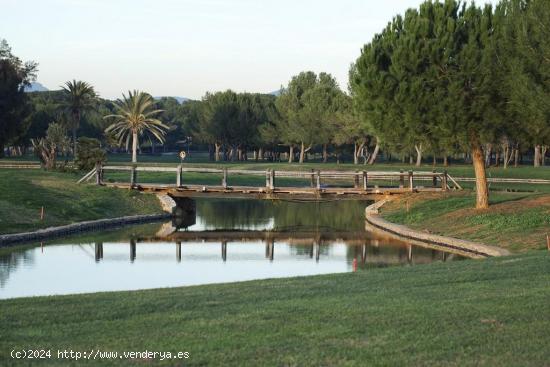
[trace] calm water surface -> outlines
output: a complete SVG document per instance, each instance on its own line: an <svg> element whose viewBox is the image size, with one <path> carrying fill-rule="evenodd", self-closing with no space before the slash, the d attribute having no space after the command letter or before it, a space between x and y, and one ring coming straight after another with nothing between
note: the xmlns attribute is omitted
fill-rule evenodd
<svg viewBox="0 0 550 367"><path fill-rule="evenodd" d="M338 201L315 203L280 201L201 199L196 201L196 216L188 218L184 223L163 223L129 227L121 230L109 231L0 250L0 298L156 288L230 282L258 279L358 271L379 267L416 264L461 259L458 256L424 248L410 246L406 243L376 236L364 230L364 209L368 202Z"/></svg>

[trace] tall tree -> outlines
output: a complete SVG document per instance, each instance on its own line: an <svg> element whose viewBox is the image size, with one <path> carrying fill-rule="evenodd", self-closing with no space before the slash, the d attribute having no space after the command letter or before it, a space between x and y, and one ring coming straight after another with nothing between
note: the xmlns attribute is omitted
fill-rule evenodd
<svg viewBox="0 0 550 367"><path fill-rule="evenodd" d="M77 131L80 125L82 114L93 108L97 97L93 87L88 82L72 80L73 81L68 81L62 86L65 96L63 103L64 106L70 116L70 128L72 131L73 149L73 153L76 157L77 147Z"/></svg>
<svg viewBox="0 0 550 367"><path fill-rule="evenodd" d="M498 50L498 60L502 60L502 69L506 70L505 81L502 90L508 99L507 114L517 119L516 124L516 131L524 132L533 150L533 160L534 166L544 165L544 156L550 144L550 92L550 30L548 26L550 19L550 3L546 0L503 0L499 6L500 14L503 21L503 45Z"/></svg>
<svg viewBox="0 0 550 367"><path fill-rule="evenodd" d="M4 148L6 144L20 136L24 135L28 127L28 123L27 116L32 112L26 95L23 88L35 78L37 70L37 64L34 62L23 62L17 57L12 54L11 49L6 40L0 39L0 157L4 156Z"/></svg>
<svg viewBox="0 0 550 367"><path fill-rule="evenodd" d="M497 87L495 72L495 42L492 7L488 5L481 9L472 4L467 6L454 0L448 0L443 3L427 1L417 10L411 9L402 17L398 16L369 44L365 46L357 62L357 71L350 83L362 107L370 116L376 131L384 140L396 146L412 144L417 145L429 145L433 151L444 142L448 145L454 143L471 151L476 177L476 207L482 209L489 205L483 150L484 143L498 141L506 130L507 121L498 118Z"/></svg>
<svg viewBox="0 0 550 367"><path fill-rule="evenodd" d="M229 146L233 145L235 133L233 129L237 124L239 113L238 97L236 93L228 89L227 91L214 93L207 93L202 100L202 106L200 118L201 120L197 134L200 140L209 144L214 145L215 151L215 161L221 160L221 149L225 146ZM231 150L229 154L234 154Z"/></svg>
<svg viewBox="0 0 550 367"><path fill-rule="evenodd" d="M113 133L116 137L121 145L124 143L127 149L131 139L132 143L132 162L137 163L137 150L139 143L139 137L147 133L155 137L159 142L163 143L165 134L168 127L155 117L164 111L158 109L154 109L154 100L151 95L135 90L133 92L129 91L127 96L123 94L123 98L116 101L116 114L107 115L103 118L113 120L113 123L106 129L106 133Z"/></svg>
<svg viewBox="0 0 550 367"><path fill-rule="evenodd" d="M276 100L276 104L280 117L277 123L279 133L282 141L289 146L289 163L293 163L294 155L294 149L297 145L301 148L299 162L303 163L307 152L312 148L314 144L325 143L329 138L325 132L329 131L335 116L340 97L342 93L333 77L326 73L321 73L317 76L314 72L308 71L293 77L287 87L282 89L281 94Z"/></svg>

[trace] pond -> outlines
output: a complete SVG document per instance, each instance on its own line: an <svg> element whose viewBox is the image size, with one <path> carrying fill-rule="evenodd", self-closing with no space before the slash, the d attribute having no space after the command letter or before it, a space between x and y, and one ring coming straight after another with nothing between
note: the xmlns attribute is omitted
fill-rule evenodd
<svg viewBox="0 0 550 367"><path fill-rule="evenodd" d="M416 247L400 241L378 236L365 230L364 209L369 203L362 201L295 202L291 201L267 201L243 199L197 199L196 204L196 215L178 223L170 222L127 227L123 229L93 233L0 250L0 298L145 289L231 282L271 278L360 271L387 266L406 266L437 261L461 260L460 256L420 247Z"/></svg>

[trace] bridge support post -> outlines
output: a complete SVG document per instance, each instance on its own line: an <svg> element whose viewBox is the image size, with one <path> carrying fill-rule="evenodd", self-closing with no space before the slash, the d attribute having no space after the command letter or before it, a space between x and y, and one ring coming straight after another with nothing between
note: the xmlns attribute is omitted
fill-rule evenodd
<svg viewBox="0 0 550 367"><path fill-rule="evenodd" d="M399 188L402 189L404 188L404 178L403 171L401 168L400 173L399 179L400 185L399 183Z"/></svg>
<svg viewBox="0 0 550 367"><path fill-rule="evenodd" d="M130 242L130 261L133 262L136 258L136 249L137 245L135 240L133 239L131 239Z"/></svg>
<svg viewBox="0 0 550 367"><path fill-rule="evenodd" d="M434 170L436 169L432 170L433 175L432 182L432 186L435 188L437 185L437 181L436 170Z"/></svg>
<svg viewBox="0 0 550 367"><path fill-rule="evenodd" d="M312 189L313 188L315 187L315 170L313 169L311 169L310 185Z"/></svg>
<svg viewBox="0 0 550 367"><path fill-rule="evenodd" d="M274 190L275 188L275 170L270 170L270 175L269 186L270 190Z"/></svg>
<svg viewBox="0 0 550 367"><path fill-rule="evenodd" d="M266 183L265 185L268 190L270 187L270 169L267 169L266 172Z"/></svg>
<svg viewBox="0 0 550 367"><path fill-rule="evenodd" d="M95 167L96 167L96 183L97 185L101 185L102 184L103 174L102 164L101 163L97 163Z"/></svg>
<svg viewBox="0 0 550 367"><path fill-rule="evenodd" d="M223 171L222 184L222 186L225 190L227 187L227 179L228 173L227 168L224 168Z"/></svg>
<svg viewBox="0 0 550 367"><path fill-rule="evenodd" d="M316 189L319 190L321 189L321 177L320 170L317 170L316 175Z"/></svg>
<svg viewBox="0 0 550 367"><path fill-rule="evenodd" d="M442 179L442 189L443 191L447 191L448 183L448 174L446 170L443 172Z"/></svg>
<svg viewBox="0 0 550 367"><path fill-rule="evenodd" d="M181 164L179 166L178 164L177 170L176 185L177 187L181 187L183 183L183 168Z"/></svg>
<svg viewBox="0 0 550 367"><path fill-rule="evenodd" d="M181 262L182 255L181 250L181 245L182 245L180 241L176 242L176 256L177 262Z"/></svg>
<svg viewBox="0 0 550 367"><path fill-rule="evenodd" d="M414 190L413 175L413 171L409 171L408 176L409 174L409 189L412 193Z"/></svg>
<svg viewBox="0 0 550 367"><path fill-rule="evenodd" d="M356 171L354 177L354 188L357 189L360 187L359 180L360 182L359 177L359 173L360 172Z"/></svg>
<svg viewBox="0 0 550 367"><path fill-rule="evenodd" d="M314 245L315 247L315 258L316 262L319 262L320 258L320 240L316 240Z"/></svg>
<svg viewBox="0 0 550 367"><path fill-rule="evenodd" d="M221 242L221 248L222 258L223 262L226 262L227 256L227 240L226 242L225 240Z"/></svg>
<svg viewBox="0 0 550 367"><path fill-rule="evenodd" d="M130 181L130 187L133 188L137 185L137 168L134 164L131 168Z"/></svg>
<svg viewBox="0 0 550 367"><path fill-rule="evenodd" d="M268 257L270 261L273 261L274 259L274 242L273 238L268 238L266 241L266 257Z"/></svg>
<svg viewBox="0 0 550 367"><path fill-rule="evenodd" d="M363 190L366 191L367 191L368 187L368 178L367 171L363 171L362 174L362 182Z"/></svg>
<svg viewBox="0 0 550 367"><path fill-rule="evenodd" d="M103 243L101 242L96 242L95 245L95 261L98 262L102 259L103 259Z"/></svg>

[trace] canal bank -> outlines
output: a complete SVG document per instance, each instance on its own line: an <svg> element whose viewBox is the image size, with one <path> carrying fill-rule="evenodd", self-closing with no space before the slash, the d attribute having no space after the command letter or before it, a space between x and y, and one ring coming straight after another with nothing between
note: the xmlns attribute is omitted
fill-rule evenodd
<svg viewBox="0 0 550 367"><path fill-rule="evenodd" d="M389 222L382 217L379 212L381 207L387 203L387 200L382 200L368 206L365 210L365 217L367 229L375 232L379 231L404 241L412 241L412 244L419 246L427 247L454 252L463 256L474 258L481 258L510 255L510 251L494 246L490 246L470 241L413 230L405 226Z"/></svg>

